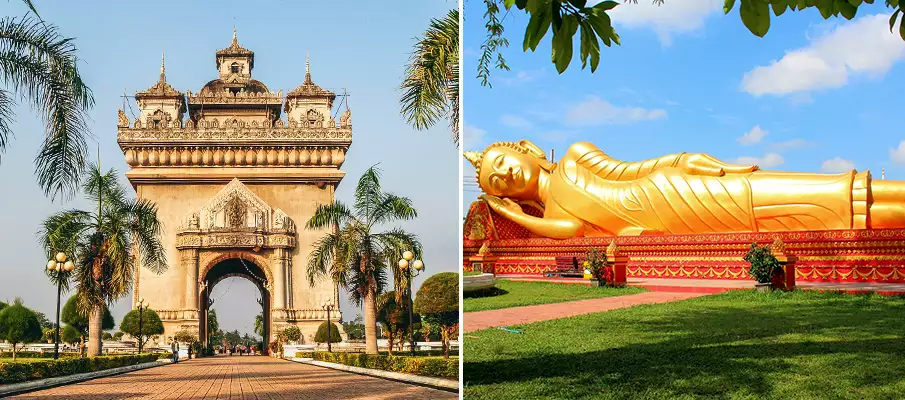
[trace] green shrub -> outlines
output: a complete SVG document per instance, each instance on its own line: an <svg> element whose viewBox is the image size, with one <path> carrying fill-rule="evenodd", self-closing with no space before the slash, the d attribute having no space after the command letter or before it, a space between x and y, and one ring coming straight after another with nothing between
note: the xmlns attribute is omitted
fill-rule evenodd
<svg viewBox="0 0 905 400"><path fill-rule="evenodd" d="M458 330L459 288L459 278L458 273L446 272L433 275L423 282L417 293L414 304L414 311L423 316L423 321L430 325L435 326L439 329L445 357L449 357L450 339L456 335Z"/></svg>
<svg viewBox="0 0 905 400"><path fill-rule="evenodd" d="M139 309L134 309L128 312L123 318L119 327L120 331L124 332L135 338L139 338L139 330L142 335L142 345L146 344L154 335L159 335L164 333L164 329L161 321L158 315L154 310L143 308L141 312L141 321L139 321Z"/></svg>
<svg viewBox="0 0 905 400"><path fill-rule="evenodd" d="M326 321L319 326L315 336L315 343L327 343L328 339L328 325ZM331 343L337 343L342 341L339 330L335 323L331 323L330 325L330 339L329 337Z"/></svg>
<svg viewBox="0 0 905 400"><path fill-rule="evenodd" d="M48 358L52 357L53 353L51 348L51 351L43 353L39 352L29 351L21 351L17 352L17 358ZM62 358L70 358L80 357L79 353L73 352L64 352L60 351L59 356ZM0 358L12 358L12 352L0 352Z"/></svg>
<svg viewBox="0 0 905 400"><path fill-rule="evenodd" d="M313 358L314 360L341 364L351 366L425 376L458 379L458 359L454 357L449 359L441 357L422 357L379 355L370 355L362 353L338 352L331 353L327 352L297 352L295 356L299 358Z"/></svg>
<svg viewBox="0 0 905 400"><path fill-rule="evenodd" d="M282 336L287 340L295 342L301 338L301 333L300 329L296 326L289 326L282 331Z"/></svg>
<svg viewBox="0 0 905 400"><path fill-rule="evenodd" d="M743 259L750 264L748 273L759 283L763 284L768 283L772 283L774 275L778 273L782 273L782 265L773 254L769 245L759 246L755 241Z"/></svg>
<svg viewBox="0 0 905 400"><path fill-rule="evenodd" d="M62 376L96 371L156 361L161 357L157 354L144 354L140 355L126 355L104 356L85 358L63 358L56 360L52 360L18 363L20 362L6 362L0 363L0 384L4 384Z"/></svg>
<svg viewBox="0 0 905 400"><path fill-rule="evenodd" d="M13 360L15 360L17 355L17 344L31 343L40 340L43 335L37 316L33 311L23 306L21 300L17 299L13 305L4 308L0 313L0 339L5 340L12 345L12 350Z"/></svg>

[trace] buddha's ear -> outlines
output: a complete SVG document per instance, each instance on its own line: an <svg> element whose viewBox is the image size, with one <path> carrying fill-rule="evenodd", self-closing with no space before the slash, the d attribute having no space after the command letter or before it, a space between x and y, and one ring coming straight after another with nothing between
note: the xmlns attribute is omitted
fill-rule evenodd
<svg viewBox="0 0 905 400"><path fill-rule="evenodd" d="M528 150L529 153L537 157L542 159L546 159L546 156L543 150L542 150L535 144L528 140L521 140L516 143L520 146Z"/></svg>

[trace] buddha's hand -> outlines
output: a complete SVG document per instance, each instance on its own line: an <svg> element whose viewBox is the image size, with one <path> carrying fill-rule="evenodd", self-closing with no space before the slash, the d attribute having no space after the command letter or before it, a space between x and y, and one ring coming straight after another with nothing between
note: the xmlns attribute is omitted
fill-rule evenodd
<svg viewBox="0 0 905 400"><path fill-rule="evenodd" d="M504 215L523 214L523 210L519 204L512 200L507 198L502 198L487 194L481 194L480 198L484 200L490 207L492 209L498 213Z"/></svg>
<svg viewBox="0 0 905 400"><path fill-rule="evenodd" d="M722 176L726 174L735 174L748 173L759 170L758 165L749 165L729 164L721 161L709 155L702 153L693 153L689 154L684 154L680 160L679 165L686 173L693 175L716 176Z"/></svg>

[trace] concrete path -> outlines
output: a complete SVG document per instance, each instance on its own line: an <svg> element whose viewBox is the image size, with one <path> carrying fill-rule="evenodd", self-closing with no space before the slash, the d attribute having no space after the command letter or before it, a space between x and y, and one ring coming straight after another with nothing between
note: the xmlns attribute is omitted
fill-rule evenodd
<svg viewBox="0 0 905 400"><path fill-rule="evenodd" d="M629 295L566 302L550 304L517 307L464 313L464 332L471 332L492 327L524 324L585 314L602 312L644 304L657 304L704 296L715 292L711 290L705 293L687 292L662 292L654 291Z"/></svg>
<svg viewBox="0 0 905 400"><path fill-rule="evenodd" d="M340 371L261 356L220 356L185 361L172 365L158 367L20 395L15 399L84 399L88 400L115 399L338 399L457 399L459 394Z"/></svg>

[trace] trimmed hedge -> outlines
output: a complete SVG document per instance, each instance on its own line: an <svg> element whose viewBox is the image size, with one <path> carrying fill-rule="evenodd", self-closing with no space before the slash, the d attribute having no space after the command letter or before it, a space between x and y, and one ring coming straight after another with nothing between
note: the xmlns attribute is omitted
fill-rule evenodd
<svg viewBox="0 0 905 400"><path fill-rule="evenodd" d="M299 358L311 358L315 360L365 368L425 376L458 379L458 358L451 357L447 360L441 357L423 357L376 355L370 355L362 353L337 352L333 353L327 352L297 352L295 356Z"/></svg>
<svg viewBox="0 0 905 400"><path fill-rule="evenodd" d="M51 351L43 353L39 352L27 351L20 351L15 354L17 358L53 358L53 352ZM62 352L58 353L60 358L77 358L81 355L76 352ZM0 358L12 358L12 352L0 352Z"/></svg>
<svg viewBox="0 0 905 400"><path fill-rule="evenodd" d="M28 362L0 362L0 384L4 384L62 376L103 370L155 361L159 359L159 354L143 354L141 355L126 355L104 356L85 358L63 358L56 360L52 360Z"/></svg>

